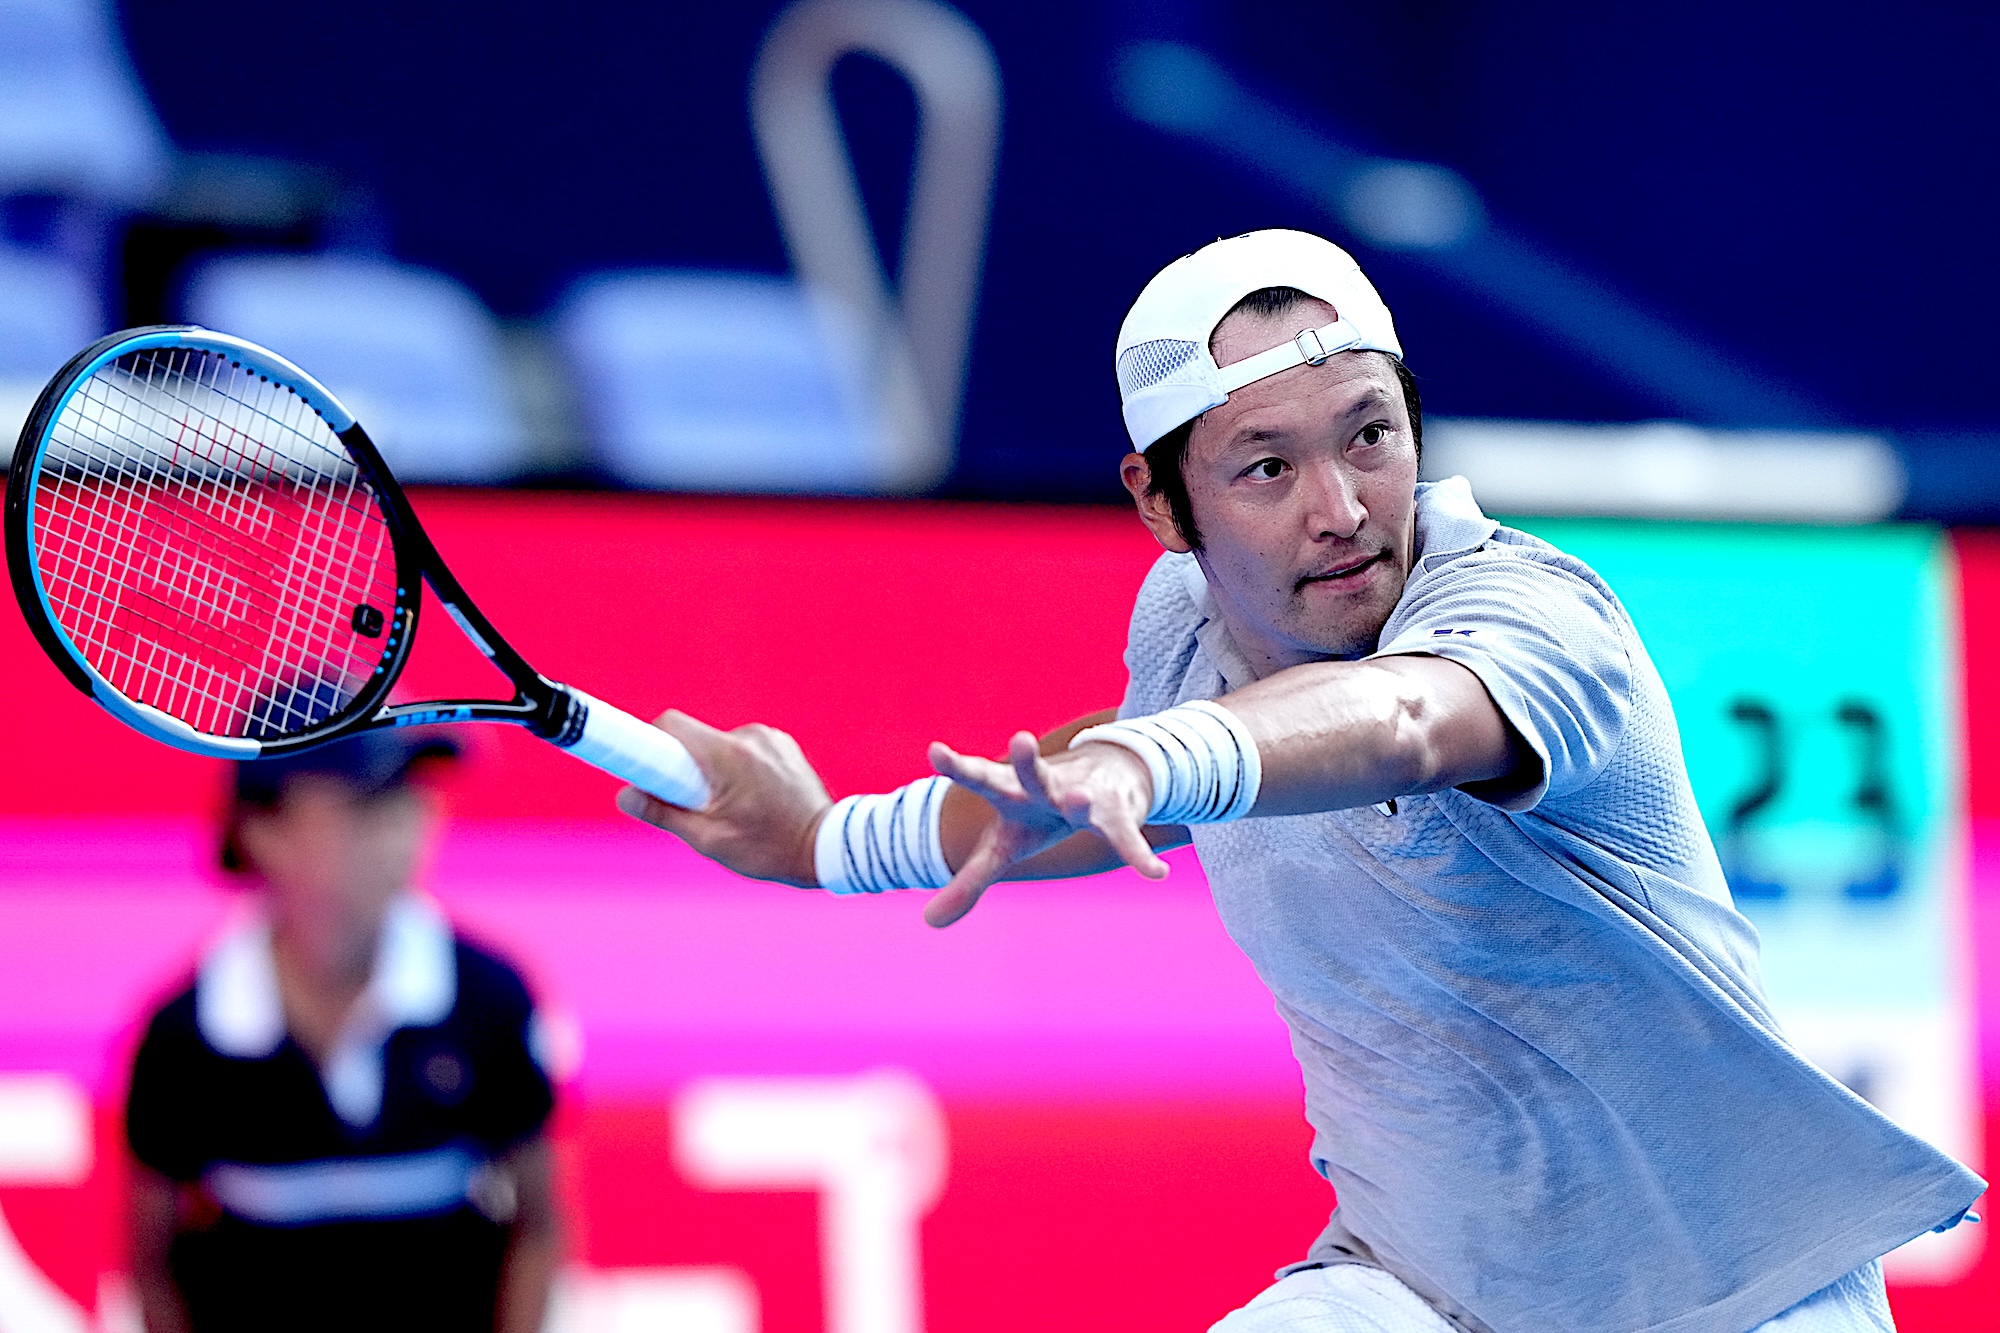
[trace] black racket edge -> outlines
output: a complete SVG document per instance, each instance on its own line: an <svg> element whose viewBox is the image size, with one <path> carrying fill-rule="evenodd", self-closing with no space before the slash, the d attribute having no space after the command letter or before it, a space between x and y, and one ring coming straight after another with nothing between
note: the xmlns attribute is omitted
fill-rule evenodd
<svg viewBox="0 0 2000 1333"><path fill-rule="evenodd" d="M337 434L382 505L396 558L399 606L388 632L400 640L350 702L306 733L260 741L259 757L273 757L306 749L377 727L465 721L496 721L525 726L539 736L564 744L582 726L583 716L566 691L533 669L508 643L465 592L425 532L407 495L358 421ZM0 517L11 585L22 615L46 656L79 691L103 705L92 680L46 614L29 549L31 481L55 407L87 367L116 345L146 333L206 333L199 325L165 324L122 329L98 339L71 357L41 390L16 442L7 483L4 517ZM392 706L385 703L413 648L423 585L429 585L479 649L516 686L513 700L455 699Z"/></svg>
<svg viewBox="0 0 2000 1333"><path fill-rule="evenodd" d="M10 580L23 616L46 655L82 693L117 713L119 709L99 695L90 672L82 666L47 613L28 544L32 520L30 488L52 419L69 390L89 367L120 345L147 334L202 334L209 331L192 324L163 324L120 329L93 342L67 361L42 389L17 441L9 473L4 528ZM418 547L406 541L407 522L401 523L385 509L396 560L399 601L388 632L392 641L379 666L348 704L308 731L296 735L258 741L258 757L275 756L334 740L376 724L381 704L402 671L414 633L423 565ZM373 487L387 470L370 442L365 460L357 458L366 481ZM408 513L407 500L396 491L404 513Z"/></svg>
<svg viewBox="0 0 2000 1333"><path fill-rule="evenodd" d="M383 506L396 548L399 574L413 568L477 649L508 678L517 690L513 700L459 699L376 707L372 715L348 725L341 734L373 727L464 721L498 721L522 725L540 737L562 743L574 739L566 733L582 728L582 710L573 708L570 693L532 668L487 618L453 574L418 519L409 498L358 421L338 435L364 473ZM378 692L371 691L370 705L380 705L414 644L419 597L412 596L406 609L405 641L394 670Z"/></svg>
<svg viewBox="0 0 2000 1333"><path fill-rule="evenodd" d="M59 399L86 367L105 351L139 331L178 331L192 326L162 325L117 331L95 341L68 360L41 390L16 441L9 468L4 515L4 542L11 583L19 608L43 651L69 681L88 697L96 697L89 674L79 665L44 612L28 547L30 481L42 440Z"/></svg>

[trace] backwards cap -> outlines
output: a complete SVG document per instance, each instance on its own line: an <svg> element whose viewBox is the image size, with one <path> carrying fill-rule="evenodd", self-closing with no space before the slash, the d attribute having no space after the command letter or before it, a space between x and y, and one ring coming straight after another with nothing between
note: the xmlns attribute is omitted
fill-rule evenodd
<svg viewBox="0 0 2000 1333"><path fill-rule="evenodd" d="M1337 351L1370 350L1402 356L1390 313L1353 258L1333 243L1308 233L1273 228L1217 241L1171 263L1149 282L1130 309L1118 336L1115 365L1126 425L1135 448L1142 450L1178 427L1225 401L1233 390L1299 364L1318 364ZM1223 369L1215 366L1208 339L1227 312L1250 293L1269 287L1292 287L1332 305L1337 319L1321 328L1303 330L1291 340Z"/></svg>

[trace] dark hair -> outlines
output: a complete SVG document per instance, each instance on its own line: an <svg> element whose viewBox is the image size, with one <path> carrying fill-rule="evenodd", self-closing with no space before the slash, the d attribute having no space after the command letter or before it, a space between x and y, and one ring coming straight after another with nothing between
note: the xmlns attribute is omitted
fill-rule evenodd
<svg viewBox="0 0 2000 1333"><path fill-rule="evenodd" d="M1143 451L1150 473L1148 495L1166 495L1177 532L1192 548L1201 549L1202 543L1193 512L1184 474L1184 464L1194 422L1193 418L1164 435ZM1238 312L1266 318L1281 315L1313 297L1297 288L1282 286L1257 289L1240 300L1223 316L1223 321ZM1390 362L1405 399L1414 441L1420 457L1422 438L1422 411L1419 391L1414 376L1399 357L1382 352Z"/></svg>

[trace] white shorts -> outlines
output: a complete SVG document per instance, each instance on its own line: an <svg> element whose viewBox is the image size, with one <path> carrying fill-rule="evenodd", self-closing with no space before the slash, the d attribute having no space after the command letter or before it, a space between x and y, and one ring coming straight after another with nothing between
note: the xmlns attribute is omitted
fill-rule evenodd
<svg viewBox="0 0 2000 1333"><path fill-rule="evenodd" d="M1442 1316L1396 1277L1380 1269L1350 1264L1298 1271L1278 1281L1247 1304L1212 1326L1209 1333L1461 1333L1460 1329ZM1835 1281L1748 1333L1895 1333L1879 1263L1871 1262Z"/></svg>

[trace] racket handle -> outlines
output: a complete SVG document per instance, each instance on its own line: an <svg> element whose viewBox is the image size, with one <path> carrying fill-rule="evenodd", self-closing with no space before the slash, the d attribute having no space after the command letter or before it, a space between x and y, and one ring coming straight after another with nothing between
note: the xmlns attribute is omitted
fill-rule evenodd
<svg viewBox="0 0 2000 1333"><path fill-rule="evenodd" d="M575 707L585 710L583 725L573 741L564 746L578 758L620 778L663 801L687 808L701 808L711 795L707 781L689 751L675 738L619 709L572 687L566 687Z"/></svg>

